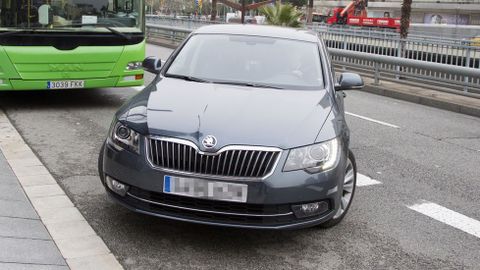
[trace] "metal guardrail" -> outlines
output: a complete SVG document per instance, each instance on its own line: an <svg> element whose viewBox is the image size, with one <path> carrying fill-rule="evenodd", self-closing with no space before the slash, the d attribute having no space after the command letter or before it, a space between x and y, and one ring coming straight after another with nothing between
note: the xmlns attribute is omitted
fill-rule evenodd
<svg viewBox="0 0 480 270"><path fill-rule="evenodd" d="M191 29L183 28L179 27L159 25L153 24L148 24L148 22L146 26L147 30L147 38L152 39L161 39L162 44L175 47L185 39L192 31Z"/></svg>
<svg viewBox="0 0 480 270"><path fill-rule="evenodd" d="M424 58L404 58L400 57L395 53L384 53L390 50L396 52L398 44L393 43L390 41L376 47L383 47L383 53L378 53L380 49L372 51L358 51L347 48L339 48L330 44L329 49L334 64L339 68L355 70L373 77L376 84L383 80L402 82L420 83L426 88L432 88L458 94L477 97L480 92L480 69L478 66L478 59L470 57L470 65L466 65L465 56L463 62L448 61L448 64L444 61L434 62ZM165 45L175 46L184 40L192 30L179 27L164 26L153 24L147 24L147 34L150 39L155 39ZM425 47L407 47L412 52L425 52ZM438 59L453 59L450 52L450 58L443 56L437 51ZM367 46L360 43L355 46ZM475 57L480 57L480 53L476 53ZM461 55L458 50L456 55Z"/></svg>
<svg viewBox="0 0 480 270"><path fill-rule="evenodd" d="M180 27L190 29L194 29L198 28L202 26L214 24L220 24L224 22L205 20L200 20L184 18L176 18L164 16L150 15L146 15L146 20L147 24L154 24L168 26Z"/></svg>
<svg viewBox="0 0 480 270"><path fill-rule="evenodd" d="M309 29L318 33L325 40L328 47L368 53L399 57L437 63L476 68L480 68L480 41L450 38L428 37L421 35L410 34L408 38L404 40L400 39L399 34L391 29L367 28L336 26L333 27L323 24L305 26ZM212 24L212 22L208 21L177 19L168 17L150 16L146 18L150 25L179 27L187 29L195 29L202 26ZM401 52L404 47L405 53ZM220 22L213 22L216 24Z"/></svg>
<svg viewBox="0 0 480 270"><path fill-rule="evenodd" d="M450 25L416 24L414 23L410 25L409 38L437 41L445 41L467 45L474 42L467 39L480 35L480 25ZM395 29L383 28L342 25L330 25L323 23L312 23L303 27L319 32L325 32L331 30L348 34L360 34L364 36L389 36L398 37L399 33ZM195 29L205 25L216 24L223 24L226 22L220 18L213 22L207 19L190 19L185 16L171 17L173 16L147 15L146 18L147 23L161 25L181 27L191 29ZM447 32L453 32L448 35Z"/></svg>
<svg viewBox="0 0 480 270"><path fill-rule="evenodd" d="M413 83L420 84L423 88L431 89L473 97L480 98L480 69L437 63L409 59L392 56L378 55L332 48L328 48L329 52L336 67L344 69L348 69L372 76L374 79L374 84L379 84L381 80L385 80L402 83Z"/></svg>

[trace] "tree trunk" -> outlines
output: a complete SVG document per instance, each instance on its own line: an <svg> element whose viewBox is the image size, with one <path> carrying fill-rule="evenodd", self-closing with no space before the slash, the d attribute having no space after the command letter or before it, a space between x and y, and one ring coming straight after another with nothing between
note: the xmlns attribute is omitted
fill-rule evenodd
<svg viewBox="0 0 480 270"><path fill-rule="evenodd" d="M246 6L245 0L242 0L241 16L241 23L244 24L245 22L245 4Z"/></svg>
<svg viewBox="0 0 480 270"><path fill-rule="evenodd" d="M401 20L400 31L401 45L401 49L402 57L406 56L405 55L405 41L408 37L410 21L411 11L412 0L403 0L401 11Z"/></svg>
<svg viewBox="0 0 480 270"><path fill-rule="evenodd" d="M408 36L409 30L411 11L412 0L403 0L402 6L401 9L401 15L400 36L400 53L399 57L405 58L407 57L406 46L406 40ZM397 78L402 79L402 75L398 73ZM398 69L400 73L403 71L400 67L399 69Z"/></svg>
<svg viewBox="0 0 480 270"><path fill-rule="evenodd" d="M212 0L211 17L211 21L215 21L216 20L217 10L217 0Z"/></svg>
<svg viewBox="0 0 480 270"><path fill-rule="evenodd" d="M410 21L411 11L412 0L403 0L401 11L401 21L400 32L400 36L402 39L406 39L408 35Z"/></svg>
<svg viewBox="0 0 480 270"><path fill-rule="evenodd" d="M306 22L308 23L312 23L313 16L313 12L314 0L308 0L307 11L307 15Z"/></svg>

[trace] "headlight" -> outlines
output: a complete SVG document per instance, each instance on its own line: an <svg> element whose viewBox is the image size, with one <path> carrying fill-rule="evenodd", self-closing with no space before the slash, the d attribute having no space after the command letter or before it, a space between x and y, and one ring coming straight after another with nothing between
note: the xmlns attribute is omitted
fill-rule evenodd
<svg viewBox="0 0 480 270"><path fill-rule="evenodd" d="M116 122L112 129L110 138L112 143L116 146L124 149L139 153L139 148L140 134L119 122Z"/></svg>
<svg viewBox="0 0 480 270"><path fill-rule="evenodd" d="M142 69L142 64L144 63L140 62L131 62L127 64L126 69L129 70L137 70Z"/></svg>
<svg viewBox="0 0 480 270"><path fill-rule="evenodd" d="M337 163L339 154L339 139L335 138L335 139L329 141L291 150L285 163L283 171L305 170L310 173L317 173L321 171L325 171L330 169L334 167Z"/></svg>

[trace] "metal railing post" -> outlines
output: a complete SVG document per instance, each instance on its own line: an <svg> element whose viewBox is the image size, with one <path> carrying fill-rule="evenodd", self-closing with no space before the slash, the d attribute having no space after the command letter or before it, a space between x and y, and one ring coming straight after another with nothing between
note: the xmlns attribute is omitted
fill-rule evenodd
<svg viewBox="0 0 480 270"><path fill-rule="evenodd" d="M399 39L398 38L397 54L396 56L401 58L403 57L402 52L402 41ZM396 73L395 78L396 80L400 80L400 75L401 67L398 65L396 65Z"/></svg>
<svg viewBox="0 0 480 270"><path fill-rule="evenodd" d="M470 66L471 49L470 45L467 49L466 54L466 58L465 67L469 68ZM468 92L468 88L469 78L468 76L464 76L464 85L463 90L464 92Z"/></svg>
<svg viewBox="0 0 480 270"><path fill-rule="evenodd" d="M374 64L374 85L378 85L380 84L379 81L380 74L379 67L379 62L375 61Z"/></svg>
<svg viewBox="0 0 480 270"><path fill-rule="evenodd" d="M348 46L347 45L347 36L344 32L343 38L344 36L343 41L343 49L346 50L347 50ZM343 60L344 63L346 63L347 59L348 58L344 57ZM343 68L343 70L346 70L346 66L344 65Z"/></svg>

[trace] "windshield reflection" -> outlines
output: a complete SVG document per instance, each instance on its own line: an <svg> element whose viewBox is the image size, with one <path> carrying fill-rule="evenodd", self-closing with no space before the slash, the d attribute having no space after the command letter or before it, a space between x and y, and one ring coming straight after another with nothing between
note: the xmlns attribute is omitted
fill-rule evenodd
<svg viewBox="0 0 480 270"><path fill-rule="evenodd" d="M164 74L166 76L190 81L237 85L261 88L300 90L324 90L323 71L317 43L277 38L240 35L212 34L196 34L191 37L177 55Z"/></svg>
<svg viewBox="0 0 480 270"><path fill-rule="evenodd" d="M4 31L8 29L26 29L63 30L61 31L69 30L94 31L107 25L111 27L116 27L119 31L126 32L140 32L143 27L143 0L0 0L0 31Z"/></svg>

